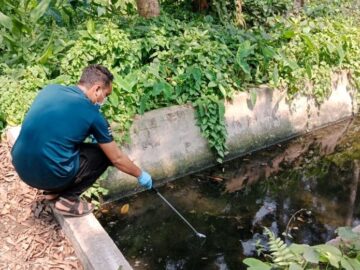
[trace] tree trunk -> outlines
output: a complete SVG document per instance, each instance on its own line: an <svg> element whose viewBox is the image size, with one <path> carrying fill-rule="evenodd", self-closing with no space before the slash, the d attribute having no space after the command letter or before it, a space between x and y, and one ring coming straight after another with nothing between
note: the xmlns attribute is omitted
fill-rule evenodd
<svg viewBox="0 0 360 270"><path fill-rule="evenodd" d="M159 1L157 0L136 0L137 7L139 15L146 18L155 17L160 15L160 8Z"/></svg>
<svg viewBox="0 0 360 270"><path fill-rule="evenodd" d="M236 10L235 19L235 23L237 26L241 26L241 27L245 26L245 22L242 11L242 0L235 0L235 6Z"/></svg>
<svg viewBox="0 0 360 270"><path fill-rule="evenodd" d="M209 8L209 4L207 0L192 0L192 8L194 12L201 12L207 10Z"/></svg>
<svg viewBox="0 0 360 270"><path fill-rule="evenodd" d="M294 11L297 13L303 8L305 4L305 0L294 0Z"/></svg>

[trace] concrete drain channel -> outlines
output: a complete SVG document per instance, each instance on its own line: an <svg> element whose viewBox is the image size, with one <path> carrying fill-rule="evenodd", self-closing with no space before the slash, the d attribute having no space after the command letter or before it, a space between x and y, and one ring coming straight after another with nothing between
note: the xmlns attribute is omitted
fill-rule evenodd
<svg viewBox="0 0 360 270"><path fill-rule="evenodd" d="M258 100L256 106L248 107L249 94L242 93L235 98L233 103L226 106L226 118L229 135L228 136L229 151L235 156L241 155L246 141L260 143L265 142L270 143L302 132L306 132L345 118L349 117L358 111L357 104L352 95L348 90L348 83L346 74L342 74L338 79L339 82L328 99L322 105L320 109L310 103L306 97L298 97L290 107L282 93L268 89L258 89ZM195 162L198 166L192 169L199 171L205 167L210 166L209 161L212 157L208 149L207 143L201 136L195 122L193 109L186 106L174 106L170 108L161 109L147 113L138 120L134 120L134 125L149 126L145 129L133 129L134 149L127 149L127 154L139 163L141 167L149 168L150 174L156 179L167 179L172 175L176 178L183 176L181 170L177 168L178 164L175 159L182 161L180 154L191 156L187 160L190 168ZM93 214L80 217L65 217L55 214L55 216L67 237L71 242L78 257L85 269L104 270L133 269L108 234ZM119 190L132 190L134 183L132 178L130 186L113 186L114 182L118 183L120 178L122 183L127 183L125 175L115 174L108 179L106 189L115 190L116 199L120 197ZM165 151L173 141L166 140L158 134L165 131L166 137L171 137L180 144L184 144L183 153L171 153ZM167 161L162 164L151 164L140 157L152 157L167 152ZM8 141L12 144L16 140L21 127L12 127L7 130ZM178 134L171 129L172 125L183 126L183 132ZM246 151L254 150L246 147ZM185 171L189 174L189 167ZM190 144L192 151L188 150ZM200 162L198 156L203 158ZM166 166L159 169L160 165ZM151 137L156 141L150 141Z"/></svg>

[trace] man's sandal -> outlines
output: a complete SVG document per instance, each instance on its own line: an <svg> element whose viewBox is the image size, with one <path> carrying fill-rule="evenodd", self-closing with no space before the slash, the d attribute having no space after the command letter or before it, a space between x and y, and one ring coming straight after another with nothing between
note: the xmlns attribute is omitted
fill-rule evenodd
<svg viewBox="0 0 360 270"><path fill-rule="evenodd" d="M78 217L86 215L92 212L94 208L93 207L89 207L89 203L85 201L79 200L71 200L63 197L59 197L55 204L54 209L55 212L64 216L69 216ZM59 205L59 204L63 206L67 209L60 209L55 206Z"/></svg>

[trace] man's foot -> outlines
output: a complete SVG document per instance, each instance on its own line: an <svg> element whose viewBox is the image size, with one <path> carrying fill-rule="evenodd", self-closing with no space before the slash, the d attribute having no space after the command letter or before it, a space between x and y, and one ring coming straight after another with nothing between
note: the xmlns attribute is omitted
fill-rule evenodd
<svg viewBox="0 0 360 270"><path fill-rule="evenodd" d="M54 211L62 215L67 216L73 216L77 217L86 215L92 212L94 208L93 208L92 204L89 203L85 201L78 199L59 197L55 204Z"/></svg>

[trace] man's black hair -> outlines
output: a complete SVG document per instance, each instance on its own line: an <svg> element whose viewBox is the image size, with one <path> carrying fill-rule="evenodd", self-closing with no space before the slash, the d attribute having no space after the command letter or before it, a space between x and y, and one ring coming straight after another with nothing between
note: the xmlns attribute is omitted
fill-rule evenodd
<svg viewBox="0 0 360 270"><path fill-rule="evenodd" d="M90 87L95 83L97 82L101 82L105 84L103 85L109 86L112 81L113 81L114 77L112 73L105 67L97 64L93 64L86 67L83 71L81 77L79 81L79 84L84 85Z"/></svg>

